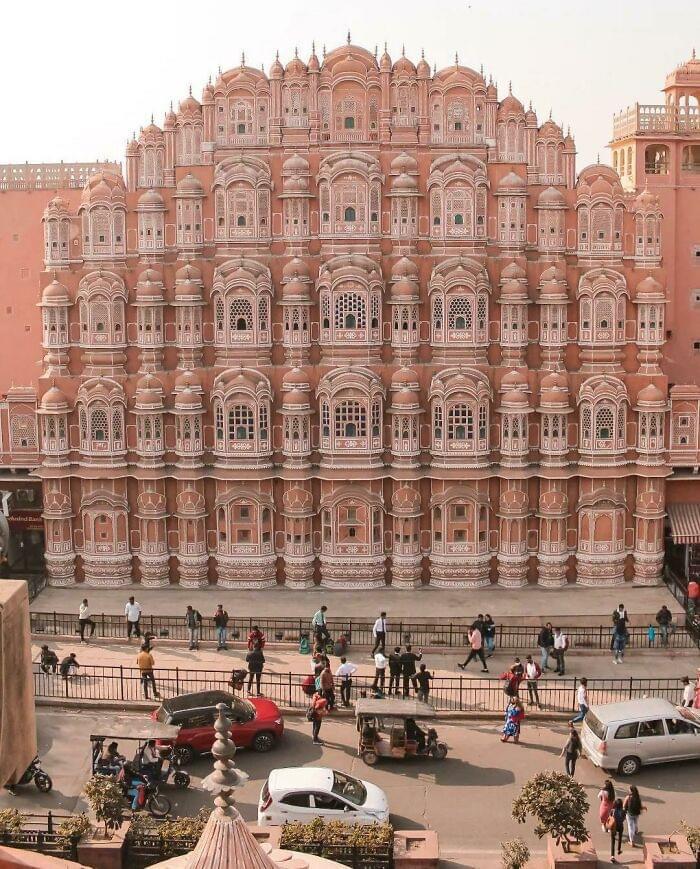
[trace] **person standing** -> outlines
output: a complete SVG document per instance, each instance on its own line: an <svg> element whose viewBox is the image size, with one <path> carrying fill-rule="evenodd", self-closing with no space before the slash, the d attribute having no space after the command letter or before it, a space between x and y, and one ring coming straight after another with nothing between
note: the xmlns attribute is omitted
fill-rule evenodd
<svg viewBox="0 0 700 869"><path fill-rule="evenodd" d="M325 644L330 639L330 635L327 626L326 614L328 609L326 605L322 605L319 610L314 613L311 623L315 638L317 643Z"/></svg>
<svg viewBox="0 0 700 869"><path fill-rule="evenodd" d="M148 647L144 644L137 656L136 662L140 672L140 678L142 685L145 699L149 699L148 687L150 682L154 698L161 698L157 688L154 675L154 658Z"/></svg>
<svg viewBox="0 0 700 869"><path fill-rule="evenodd" d="M688 582L687 593L687 603L688 613L693 617L694 617L700 603L700 585L697 580L694 578Z"/></svg>
<svg viewBox="0 0 700 869"><path fill-rule="evenodd" d="M501 742L507 742L512 736L514 743L518 744L521 730L521 722L525 716L523 707L521 702L518 697L513 697L509 702L505 712L505 723L502 732Z"/></svg>
<svg viewBox="0 0 700 869"><path fill-rule="evenodd" d="M564 634L560 627L555 627L553 634L553 653L556 661L557 667L556 671L558 676L565 676L565 654L568 648L569 644L568 636Z"/></svg>
<svg viewBox="0 0 700 869"><path fill-rule="evenodd" d="M629 787L629 792L623 802L623 807L626 812L626 817L628 833L628 839L631 846L636 847L636 838L638 831L638 825L640 814L647 809L642 803L637 787L633 785Z"/></svg>
<svg viewBox="0 0 700 869"><path fill-rule="evenodd" d="M576 697L579 710L577 714L572 718L570 723L573 724L583 721L589 709L589 703L587 687L587 678L583 677L580 680Z"/></svg>
<svg viewBox="0 0 700 869"><path fill-rule="evenodd" d="M428 702L430 691L430 683L434 677L427 669L426 664L421 663L416 678L418 684L417 699L427 704Z"/></svg>
<svg viewBox="0 0 700 869"><path fill-rule="evenodd" d="M92 638L96 627L95 623L91 618L91 614L87 598L84 598L81 603L79 609L79 619L78 617L80 639L81 643L88 642L85 638L85 627L89 625L90 629L89 638Z"/></svg>
<svg viewBox="0 0 700 869"><path fill-rule="evenodd" d="M490 657L494 654L495 648L496 626L492 617L487 613L484 618L484 630L483 635L484 645L487 653L486 657Z"/></svg>
<svg viewBox="0 0 700 869"><path fill-rule="evenodd" d="M606 779L598 795L600 803L599 808L599 817L603 831L605 832L607 821L614 804L616 796L614 787L610 779Z"/></svg>
<svg viewBox="0 0 700 869"><path fill-rule="evenodd" d="M129 642L133 633L139 640L141 636L140 625L140 620L142 613L142 608L140 604L136 602L134 596L130 596L125 606L125 614L127 626L127 638Z"/></svg>
<svg viewBox="0 0 700 869"><path fill-rule="evenodd" d="M551 623L548 622L540 631L538 635L537 643L540 650L540 665L543 672L548 669L552 669L548 665L549 655L553 648L554 642L553 632Z"/></svg>
<svg viewBox="0 0 700 869"><path fill-rule="evenodd" d="M248 652L245 659L248 666L248 693L251 694L252 690L253 679L255 679L257 696L261 696L261 679L265 661L264 655L260 647L257 644L253 649Z"/></svg>
<svg viewBox="0 0 700 869"><path fill-rule="evenodd" d="M41 648L40 665L40 669L43 673L47 674L51 673L55 675L58 669L59 661L55 652L50 649L48 645L42 645Z"/></svg>
<svg viewBox="0 0 700 869"><path fill-rule="evenodd" d="M189 650L194 650L199 649L199 639L200 635L202 618L200 613L189 604L186 610L185 621L189 637Z"/></svg>
<svg viewBox="0 0 700 869"><path fill-rule="evenodd" d="M483 639L484 631L484 614L479 613L476 618L473 622L470 627L471 630L478 629Z"/></svg>
<svg viewBox="0 0 700 869"><path fill-rule="evenodd" d="M227 650L227 628L229 617L227 611L223 608L223 604L218 604L214 616L214 622L216 630L217 642L217 651L223 650Z"/></svg>
<svg viewBox="0 0 700 869"><path fill-rule="evenodd" d="M622 837L624 829L625 819L626 812L625 812L622 799L618 798L614 802L607 821L606 826L611 836L611 862L616 864L615 851L615 842L617 838L617 851L618 857L622 852Z"/></svg>
<svg viewBox="0 0 700 869"><path fill-rule="evenodd" d="M626 643L628 635L627 630L627 623L625 619L621 617L616 621L613 631L612 640L613 664L623 663Z"/></svg>
<svg viewBox="0 0 700 869"><path fill-rule="evenodd" d="M689 676L684 676L682 679L683 689L681 706L689 708L692 708L695 694L695 688L690 682Z"/></svg>
<svg viewBox="0 0 700 869"><path fill-rule="evenodd" d="M416 675L416 665L422 658L422 649L417 654L412 651L412 645L406 644L405 651L401 655L401 667L403 686L403 697L409 697L409 681L413 686L415 691L417 687Z"/></svg>
<svg viewBox="0 0 700 869"><path fill-rule="evenodd" d="M468 637L470 644L470 651L464 663L457 663L460 669L465 670L469 663L474 659L478 657L482 664L482 668L481 672L489 672L484 655L482 635L478 627L472 627L468 633Z"/></svg>
<svg viewBox="0 0 700 869"><path fill-rule="evenodd" d="M321 745L325 744L319 738L321 726L323 719L329 712L327 700L321 693L317 692L313 695L307 714L307 718L312 722L312 741L314 745Z"/></svg>
<svg viewBox="0 0 700 869"><path fill-rule="evenodd" d="M392 693L399 694L399 690L400 678L402 670L401 655L401 650L400 646L396 646L390 654L388 659L390 679L388 693Z"/></svg>
<svg viewBox="0 0 700 869"><path fill-rule="evenodd" d="M370 653L372 657L378 650L384 653L385 651L386 633L387 629L386 612L382 611L373 626L374 647Z"/></svg>
<svg viewBox="0 0 700 869"><path fill-rule="evenodd" d="M656 621L659 626L660 644L662 646L667 647L669 643L669 631L674 617L666 605L662 605L661 609L656 613Z"/></svg>
<svg viewBox="0 0 700 869"><path fill-rule="evenodd" d="M330 662L326 661L326 665L320 674L319 679L320 688L322 696L326 699L328 711L332 711L336 707L335 698L335 686L333 676L330 667Z"/></svg>
<svg viewBox="0 0 700 869"><path fill-rule="evenodd" d="M620 603L617 608L612 615L613 624L617 624L620 619L624 619L625 623L629 623L629 618L628 613L623 603Z"/></svg>
<svg viewBox="0 0 700 869"><path fill-rule="evenodd" d="M252 628L247 638L247 646L249 651L254 649L257 645L261 650L264 649L266 639L264 634L256 623Z"/></svg>
<svg viewBox="0 0 700 869"><path fill-rule="evenodd" d="M541 706L538 690L538 681L542 674L541 668L533 659L531 655L527 655L525 667L525 676L527 684L529 703L536 705L539 710Z"/></svg>
<svg viewBox="0 0 700 869"><path fill-rule="evenodd" d="M358 669L356 665L348 661L344 655L340 660L341 662L336 671L336 675L340 681L340 690L341 702L344 707L350 706L350 700L352 685L352 676Z"/></svg>
<svg viewBox="0 0 700 869"><path fill-rule="evenodd" d="M76 657L76 653L72 652L61 661L59 667L59 672L65 682L71 677L75 675L75 671L80 667Z"/></svg>
<svg viewBox="0 0 700 869"><path fill-rule="evenodd" d="M573 723L569 722L568 726L569 728L567 740L560 755L565 757L565 771L567 775L574 777L577 760L582 751L582 744L578 733Z"/></svg>
<svg viewBox="0 0 700 869"><path fill-rule="evenodd" d="M385 673L388 660L383 651L378 651L374 654L375 668L375 674L372 686L375 691L379 690L384 694L385 680Z"/></svg>

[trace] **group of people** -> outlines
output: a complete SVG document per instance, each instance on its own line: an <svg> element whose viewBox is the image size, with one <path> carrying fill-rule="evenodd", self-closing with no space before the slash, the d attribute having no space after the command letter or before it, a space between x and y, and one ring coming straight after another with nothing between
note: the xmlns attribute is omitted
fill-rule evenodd
<svg viewBox="0 0 700 869"><path fill-rule="evenodd" d="M616 852L619 857L622 853L622 844L625 822L627 826L629 844L635 848L639 819L642 813L646 808L643 804L636 785L630 786L628 794L623 798L617 796L613 785L610 779L606 779L598 795L599 801L599 816L603 831L609 833L611 837L611 863L617 863Z"/></svg>

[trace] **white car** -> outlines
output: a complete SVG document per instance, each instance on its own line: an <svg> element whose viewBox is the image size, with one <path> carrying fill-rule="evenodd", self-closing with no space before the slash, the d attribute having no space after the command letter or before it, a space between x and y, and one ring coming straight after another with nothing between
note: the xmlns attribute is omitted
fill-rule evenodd
<svg viewBox="0 0 700 869"><path fill-rule="evenodd" d="M372 783L355 778L345 773L322 767L292 767L272 770L261 790L258 811L258 822L260 826L280 825L290 821L308 822L317 817L355 824L366 824L389 821L388 801L384 792Z"/></svg>

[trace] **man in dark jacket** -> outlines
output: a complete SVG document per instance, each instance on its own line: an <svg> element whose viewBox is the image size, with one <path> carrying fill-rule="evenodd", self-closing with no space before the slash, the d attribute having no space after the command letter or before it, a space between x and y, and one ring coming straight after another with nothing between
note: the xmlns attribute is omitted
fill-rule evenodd
<svg viewBox="0 0 700 869"><path fill-rule="evenodd" d="M229 619L228 613L224 608L222 604L218 604L217 608L214 615L214 622L216 630L217 640L217 651L227 649L227 627Z"/></svg>
<svg viewBox="0 0 700 869"><path fill-rule="evenodd" d="M189 604L186 610L185 619L189 637L189 650L194 650L199 648L199 640L202 618L200 613Z"/></svg>
<svg viewBox="0 0 700 869"><path fill-rule="evenodd" d="M256 683L256 694L261 697L261 678L265 661L262 651L257 644L246 656L246 662L248 665L248 671L249 675L248 682L248 693L252 693L252 685L254 676Z"/></svg>
<svg viewBox="0 0 700 869"><path fill-rule="evenodd" d="M388 659L389 665L390 678L388 692L390 694L392 693L399 694L399 683L402 670L401 649L398 645L390 654Z"/></svg>
<svg viewBox="0 0 700 869"><path fill-rule="evenodd" d="M549 655L553 647L554 641L552 624L548 622L540 631L538 635L537 643L540 650L541 657L540 666L543 672L548 669L553 669L548 666Z"/></svg>
<svg viewBox="0 0 700 869"><path fill-rule="evenodd" d="M660 640L662 646L668 646L669 630L673 620L673 615L666 605L663 605L656 615L656 620L659 626Z"/></svg>
<svg viewBox="0 0 700 869"><path fill-rule="evenodd" d="M405 651L400 657L403 681L403 697L409 697L409 681L412 683L414 690L417 690L416 669L416 663L422 659L422 649L417 654L412 652L412 646L408 644Z"/></svg>
<svg viewBox="0 0 700 869"><path fill-rule="evenodd" d="M50 649L48 645L41 645L40 670L47 674L51 673L56 674L59 663L58 657L54 651Z"/></svg>

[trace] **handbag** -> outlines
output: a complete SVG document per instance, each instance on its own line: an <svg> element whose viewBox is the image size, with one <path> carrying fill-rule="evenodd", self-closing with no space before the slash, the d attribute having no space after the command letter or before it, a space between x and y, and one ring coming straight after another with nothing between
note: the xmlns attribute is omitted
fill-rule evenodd
<svg viewBox="0 0 700 869"><path fill-rule="evenodd" d="M612 832L616 831L616 820L614 814L611 813L608 817L605 822L605 827L607 831Z"/></svg>
<svg viewBox="0 0 700 869"><path fill-rule="evenodd" d="M315 710L312 705L307 708L306 715L306 720L311 722L315 720L316 715Z"/></svg>

